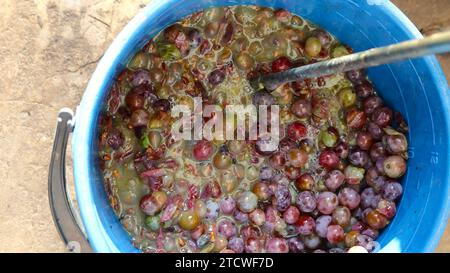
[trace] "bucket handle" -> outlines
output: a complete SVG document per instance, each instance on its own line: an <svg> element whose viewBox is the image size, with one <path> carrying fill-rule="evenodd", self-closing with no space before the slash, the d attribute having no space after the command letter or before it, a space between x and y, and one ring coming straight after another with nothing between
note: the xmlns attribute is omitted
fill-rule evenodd
<svg viewBox="0 0 450 273"><path fill-rule="evenodd" d="M90 253L93 251L84 232L84 229L77 210L75 209L69 196L66 179L65 162L66 151L68 139L74 127L74 115L72 110L67 108L62 108L58 115L57 126L49 169L48 182L48 191L50 207L55 225L61 238L70 252L77 253L83 252Z"/></svg>

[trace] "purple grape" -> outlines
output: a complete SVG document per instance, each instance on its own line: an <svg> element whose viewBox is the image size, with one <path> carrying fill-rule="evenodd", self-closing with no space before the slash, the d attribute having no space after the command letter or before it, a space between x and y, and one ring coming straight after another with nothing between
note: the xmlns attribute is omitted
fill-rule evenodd
<svg viewBox="0 0 450 273"><path fill-rule="evenodd" d="M209 220L213 220L217 218L219 213L219 206L216 201L208 200L206 203L207 211L205 217L205 218Z"/></svg>
<svg viewBox="0 0 450 273"><path fill-rule="evenodd" d="M303 212L308 213L312 212L316 207L317 206L317 202L315 197L313 193L310 191L302 191L304 192L300 192L297 196L296 204L299 209Z"/></svg>
<svg viewBox="0 0 450 273"><path fill-rule="evenodd" d="M213 85L217 85L223 82L225 78L225 73L220 69L215 69L217 70L213 70L208 76L208 81Z"/></svg>
<svg viewBox="0 0 450 273"><path fill-rule="evenodd" d="M367 152L359 149L354 149L356 150L351 151L348 158L351 164L355 166L362 167L363 167L367 164L369 160L369 156Z"/></svg>
<svg viewBox="0 0 450 273"><path fill-rule="evenodd" d="M342 159L346 159L348 157L349 151L348 145L344 142L340 142L334 149L335 153Z"/></svg>
<svg viewBox="0 0 450 273"><path fill-rule="evenodd" d="M259 176L261 180L270 180L273 176L273 169L267 166L263 166L260 170L260 174Z"/></svg>
<svg viewBox="0 0 450 273"><path fill-rule="evenodd" d="M376 96L369 96L371 97L367 97L363 102L363 105L364 111L366 114L370 114L374 113L375 110L383 105L383 102L380 97Z"/></svg>
<svg viewBox="0 0 450 273"><path fill-rule="evenodd" d="M236 201L231 197L230 196L223 198L220 202L220 208L222 212L222 213L230 215L231 213L232 215L235 210L236 206Z"/></svg>
<svg viewBox="0 0 450 273"><path fill-rule="evenodd" d="M383 198L387 199L391 201L395 201L396 199L402 195L403 189L401 184L397 182L389 182L391 183L386 183L383 188Z"/></svg>
<svg viewBox="0 0 450 273"><path fill-rule="evenodd" d="M364 189L362 193L361 194L361 207L365 209L368 208L376 208L380 199L381 199L381 195L376 193L376 191L371 187L367 187L369 188Z"/></svg>
<svg viewBox="0 0 450 273"><path fill-rule="evenodd" d="M346 188L341 189L338 195L338 198L341 204L353 210L359 206L361 199L359 193L355 190L351 188L346 187Z"/></svg>
<svg viewBox="0 0 450 273"><path fill-rule="evenodd" d="M365 79L366 75L364 70L353 70L345 73L346 76L348 80L355 84L359 84L363 82Z"/></svg>
<svg viewBox="0 0 450 273"><path fill-rule="evenodd" d="M373 122L382 128L383 128L389 125L391 122L393 118L393 112L390 108L386 107L378 107L373 111L372 118L371 118Z"/></svg>
<svg viewBox="0 0 450 273"><path fill-rule="evenodd" d="M374 161L375 161L379 158L386 155L386 151L385 151L383 143L379 142L373 144L370 150L370 158Z"/></svg>
<svg viewBox="0 0 450 273"><path fill-rule="evenodd" d="M252 100L253 104L257 106L262 105L272 105L276 103L275 99L269 92L265 91L259 91L255 93L254 92Z"/></svg>
<svg viewBox="0 0 450 273"><path fill-rule="evenodd" d="M303 216L300 216L298 222L297 220L296 226L298 233L302 235L308 235L312 234L315 230L315 221L311 216L307 215L302 215Z"/></svg>
<svg viewBox="0 0 450 273"><path fill-rule="evenodd" d="M229 238L236 235L237 231L237 227L236 227L235 223L229 220L226 219L221 221L218 224L218 232L222 235L227 238Z"/></svg>
<svg viewBox="0 0 450 273"><path fill-rule="evenodd" d="M319 216L316 220L316 225L315 230L317 234L318 235L323 238L326 238L327 233L327 229L330 224L332 221L332 217L328 215L321 215L323 216Z"/></svg>
<svg viewBox="0 0 450 273"><path fill-rule="evenodd" d="M367 125L367 129L368 131L375 140L380 140L382 137L384 133L382 129L376 124L373 122L369 122Z"/></svg>
<svg viewBox="0 0 450 273"><path fill-rule="evenodd" d="M121 132L117 129L113 129L109 131L107 138L107 142L110 147L115 150L119 149L123 144L124 142L124 138Z"/></svg>
<svg viewBox="0 0 450 273"><path fill-rule="evenodd" d="M232 250L236 253L242 253L244 250L244 242L242 238L238 237L232 237L228 242L228 248Z"/></svg>
<svg viewBox="0 0 450 273"><path fill-rule="evenodd" d="M378 231L371 228L367 228L365 229L360 233L363 235L369 236L370 237L374 240L378 237L379 233Z"/></svg>
<svg viewBox="0 0 450 273"><path fill-rule="evenodd" d="M274 237L276 238L271 238L267 240L266 247L267 254L268 253L287 253L289 252L289 248L288 244L286 240L282 238L278 238Z"/></svg>
<svg viewBox="0 0 450 273"><path fill-rule="evenodd" d="M275 191L274 195L275 197L275 202L277 210L281 211L282 212L286 210L289 206L291 203L291 195L289 191L289 189L287 185L279 185Z"/></svg>
<svg viewBox="0 0 450 273"><path fill-rule="evenodd" d="M358 234L356 241L357 241L357 245L364 247L368 252L370 252L374 250L376 246L372 238L366 235L364 235L360 234L359 236Z"/></svg>
<svg viewBox="0 0 450 273"><path fill-rule="evenodd" d="M345 237L344 231L341 226L337 225L329 225L327 229L327 240L332 244L337 244L344 240L344 235Z"/></svg>
<svg viewBox="0 0 450 273"><path fill-rule="evenodd" d="M398 154L406 152L408 147L408 143L405 136L401 134L397 134L399 135L385 135L383 138L383 142L385 145L387 151L392 154Z"/></svg>
<svg viewBox="0 0 450 273"><path fill-rule="evenodd" d="M338 204L338 199L336 195L334 193L326 191L319 194L317 201L317 207L319 211L323 214L331 214L337 206Z"/></svg>
<svg viewBox="0 0 450 273"><path fill-rule="evenodd" d="M355 90L357 95L360 99L364 99L373 94L374 93L374 89L372 84L369 81L365 80L362 83L355 86Z"/></svg>
<svg viewBox="0 0 450 273"><path fill-rule="evenodd" d="M345 179L345 175L339 170L331 170L325 177L325 184L328 189L329 190L333 192L337 189L343 184Z"/></svg>
<svg viewBox="0 0 450 273"><path fill-rule="evenodd" d="M291 253L300 253L304 251L305 250L305 246L303 242L297 237L293 237L293 238L288 239L288 243L289 249Z"/></svg>
<svg viewBox="0 0 450 273"><path fill-rule="evenodd" d="M196 29L195 28L191 28L188 32L187 35L191 43L191 46L194 48L198 47L198 46L202 43L203 39L201 36L200 32Z"/></svg>
<svg viewBox="0 0 450 273"><path fill-rule="evenodd" d="M259 239L251 237L245 240L245 252L248 253L261 253L262 247Z"/></svg>
<svg viewBox="0 0 450 273"><path fill-rule="evenodd" d="M150 73L147 70L141 69L134 71L131 77L131 85L135 87L141 85L150 85L151 83Z"/></svg>
<svg viewBox="0 0 450 273"><path fill-rule="evenodd" d="M236 219L238 222L243 223L248 223L249 218L248 214L243 212L238 209L236 209L233 215L234 219Z"/></svg>

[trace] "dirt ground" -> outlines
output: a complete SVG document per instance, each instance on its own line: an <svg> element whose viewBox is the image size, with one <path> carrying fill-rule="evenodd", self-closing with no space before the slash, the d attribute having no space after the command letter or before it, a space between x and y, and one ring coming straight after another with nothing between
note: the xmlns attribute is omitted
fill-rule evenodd
<svg viewBox="0 0 450 273"><path fill-rule="evenodd" d="M0 88L0 252L61 252L66 251L54 227L49 209L47 194L47 183L48 167L55 129L56 116L60 108L65 107L75 108L98 61L113 39L123 27L149 0L2 0L0 11ZM450 0L396 0L394 1L426 34L450 26ZM450 252L450 229L448 228L437 250L439 252ZM450 79L450 54L440 58L448 79ZM67 173L71 173L70 166Z"/></svg>

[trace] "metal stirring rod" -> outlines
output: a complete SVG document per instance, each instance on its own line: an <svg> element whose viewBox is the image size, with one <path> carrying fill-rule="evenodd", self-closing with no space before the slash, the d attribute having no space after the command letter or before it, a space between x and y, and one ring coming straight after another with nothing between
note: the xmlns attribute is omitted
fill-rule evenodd
<svg viewBox="0 0 450 273"><path fill-rule="evenodd" d="M261 84L269 90L273 90L277 87L285 83L305 79L334 74L381 65L412 58L441 53L450 52L450 31L444 31L422 39L411 40L391 45L385 47L375 48L360 52L312 64L290 69L282 72L264 75L255 81L257 87Z"/></svg>

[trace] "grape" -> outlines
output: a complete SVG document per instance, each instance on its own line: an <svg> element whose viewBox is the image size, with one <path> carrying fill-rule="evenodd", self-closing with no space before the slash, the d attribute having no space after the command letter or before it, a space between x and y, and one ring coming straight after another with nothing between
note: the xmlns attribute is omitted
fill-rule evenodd
<svg viewBox="0 0 450 273"><path fill-rule="evenodd" d="M364 111L367 114L372 114L375 110L383 105L383 103L380 97L376 96L369 96L371 97L366 98L363 103Z"/></svg>
<svg viewBox="0 0 450 273"><path fill-rule="evenodd" d="M148 71L143 69L139 69L135 71L134 71L131 77L131 81L130 82L132 86L136 86L143 85L143 84L150 85L151 83L150 75Z"/></svg>
<svg viewBox="0 0 450 273"><path fill-rule="evenodd" d="M272 193L267 183L261 182L256 182L253 187L252 190L253 193L257 196L258 200L263 201L268 200L272 194Z"/></svg>
<svg viewBox="0 0 450 273"><path fill-rule="evenodd" d="M160 191L156 191L151 194L144 195L141 199L139 205L142 211L147 215L152 216L159 212L160 212L167 200L167 194L164 192Z"/></svg>
<svg viewBox="0 0 450 273"><path fill-rule="evenodd" d="M334 170L327 173L327 175L325 177L325 184L328 189L329 190L333 192L337 189L343 184L345 179L345 175L339 170Z"/></svg>
<svg viewBox="0 0 450 273"><path fill-rule="evenodd" d="M350 184L354 185L359 184L364 177L365 170L364 168L360 168L350 165L349 165L345 168L344 173L345 177L346 175L346 180L348 184Z"/></svg>
<svg viewBox="0 0 450 273"><path fill-rule="evenodd" d="M372 119L374 123L383 128L389 125L391 122L393 118L393 112L390 108L386 107L380 107L376 109L375 109L372 115Z"/></svg>
<svg viewBox="0 0 450 273"><path fill-rule="evenodd" d="M344 231L341 226L337 225L329 225L327 229L327 240L332 244L337 244L344 240L345 234L344 236Z"/></svg>
<svg viewBox="0 0 450 273"><path fill-rule="evenodd" d="M357 244L358 245L363 247L368 251L370 252L374 250L376 245L375 244L372 238L366 235L365 235L359 234L361 235L358 235L356 240Z"/></svg>
<svg viewBox="0 0 450 273"><path fill-rule="evenodd" d="M218 232L222 235L228 239L229 238L236 235L237 231L237 227L236 227L235 223L229 220L221 220L218 224Z"/></svg>
<svg viewBox="0 0 450 273"><path fill-rule="evenodd" d="M336 168L339 162L339 158L334 151L329 149L326 149L322 151L319 157L319 164L323 167L327 169L332 169Z"/></svg>
<svg viewBox="0 0 450 273"><path fill-rule="evenodd" d="M336 195L334 193L330 192L323 192L319 194L317 201L317 207L319 211L323 214L331 214L337 206L338 204L338 199Z"/></svg>
<svg viewBox="0 0 450 273"><path fill-rule="evenodd" d="M393 178L398 178L402 176L403 176L406 171L406 163L404 159L400 156L396 155L393 155L388 157L384 160L383 165L384 171L388 177Z"/></svg>
<svg viewBox="0 0 450 273"><path fill-rule="evenodd" d="M193 211L185 211L181 213L179 219L178 224L182 229L187 230L192 230L196 228L200 223L200 219L197 214Z"/></svg>
<svg viewBox="0 0 450 273"><path fill-rule="evenodd" d="M289 125L287 129L287 135L291 140L296 141L300 140L301 139L306 136L307 132L307 129L305 125L299 122L294 122L290 124Z"/></svg>
<svg viewBox="0 0 450 273"><path fill-rule="evenodd" d="M373 122L369 122L367 126L367 129L368 131L375 140L380 140L384 134L382 129L376 124Z"/></svg>
<svg viewBox="0 0 450 273"><path fill-rule="evenodd" d="M248 213L252 211L256 208L258 200L258 197L253 193L249 191L244 191L246 192L243 192L238 196L237 203L238 206L241 211L246 212Z"/></svg>
<svg viewBox="0 0 450 273"><path fill-rule="evenodd" d="M280 57L272 62L272 72L280 72L288 69L292 67L292 64L288 57Z"/></svg>
<svg viewBox="0 0 450 273"><path fill-rule="evenodd" d="M269 253L288 253L289 251L289 247L286 240L282 238L280 238L275 237L267 240L266 245L266 251Z"/></svg>
<svg viewBox="0 0 450 273"><path fill-rule="evenodd" d="M351 164L355 166L361 167L365 166L368 162L369 160L369 156L367 152L362 150L356 149L351 151L350 152L348 158Z"/></svg>
<svg viewBox="0 0 450 273"><path fill-rule="evenodd" d="M352 230L345 235L344 243L345 242L346 247L352 247L356 245L357 241L357 236L361 235L360 234L358 231Z"/></svg>
<svg viewBox="0 0 450 273"><path fill-rule="evenodd" d="M357 140L356 138L357 144L361 150L365 150L366 151L370 149L373 143L373 138L370 133L362 131L357 134Z"/></svg>
<svg viewBox="0 0 450 273"><path fill-rule="evenodd" d="M312 113L312 109L311 102L307 100L301 99L299 99L292 103L290 110L294 115L300 118L305 118L310 117Z"/></svg>
<svg viewBox="0 0 450 273"><path fill-rule="evenodd" d="M289 249L291 253L300 253L304 251L305 247L303 242L297 237L293 237L293 238L288 239L288 243Z"/></svg>
<svg viewBox="0 0 450 273"><path fill-rule="evenodd" d="M257 226L262 226L265 221L265 212L260 209L254 209L249 215L250 220Z"/></svg>
<svg viewBox="0 0 450 273"><path fill-rule="evenodd" d="M361 198L358 192L351 188L347 187L342 189L341 189L338 195L338 198L341 204L353 210L359 206L361 199Z"/></svg>
<svg viewBox="0 0 450 273"><path fill-rule="evenodd" d="M385 184L382 191L383 193L383 198L388 199L386 200L394 201L399 197L400 197L403 191L402 185L400 183L396 182L391 182Z"/></svg>
<svg viewBox="0 0 450 273"><path fill-rule="evenodd" d="M378 237L379 233L377 230L371 228L367 228L365 229L360 233L362 234L370 237L375 240Z"/></svg>
<svg viewBox="0 0 450 273"><path fill-rule="evenodd" d="M225 77L225 73L220 69L217 69L213 71L208 75L208 81L213 85L217 85L224 81Z"/></svg>
<svg viewBox="0 0 450 273"><path fill-rule="evenodd" d="M158 111L167 112L170 108L170 104L169 100L165 99L157 99L153 104L153 109Z"/></svg>
<svg viewBox="0 0 450 273"><path fill-rule="evenodd" d="M208 200L206 203L206 213L205 218L209 220L213 220L217 218L219 213L219 206L216 202L212 200Z"/></svg>
<svg viewBox="0 0 450 273"><path fill-rule="evenodd" d="M323 216L319 216L316 220L316 225L315 230L317 234L318 235L323 238L326 238L327 234L327 229L330 224L332 221L332 217L328 215L321 215Z"/></svg>
<svg viewBox="0 0 450 273"><path fill-rule="evenodd" d="M273 176L273 169L267 166L263 166L260 170L260 172L259 176L261 180L270 180Z"/></svg>
<svg viewBox="0 0 450 273"><path fill-rule="evenodd" d="M404 135L399 133L400 134L392 135L385 135L383 138L383 142L388 152L392 154L398 154L403 153L407 151L408 145L406 138Z"/></svg>
<svg viewBox="0 0 450 273"><path fill-rule="evenodd" d="M260 241L256 238L251 237L245 240L245 246L244 246L246 254L247 253L261 253L262 249L262 247Z"/></svg>
<svg viewBox="0 0 450 273"><path fill-rule="evenodd" d="M345 252L342 248L334 247L336 248L331 248L328 253L343 253Z"/></svg>
<svg viewBox="0 0 450 273"><path fill-rule="evenodd" d="M135 111L136 110L144 108L145 98L144 96L133 89L133 90L128 93L125 98L125 102L128 107L131 111Z"/></svg>
<svg viewBox="0 0 450 273"><path fill-rule="evenodd" d="M271 167L278 170L283 169L286 162L286 159L285 154L284 154L280 152L275 152L269 159L269 163Z"/></svg>
<svg viewBox="0 0 450 273"><path fill-rule="evenodd" d="M311 191L301 191L297 196L296 204L299 209L303 212L308 213L312 212L316 207L317 204L316 199L314 195Z"/></svg>
<svg viewBox="0 0 450 273"><path fill-rule="evenodd" d="M244 250L244 242L242 238L238 237L232 237L228 242L228 248L232 250L236 253L242 253Z"/></svg>
<svg viewBox="0 0 450 273"><path fill-rule="evenodd" d="M213 149L213 147L210 141L204 140L199 140L194 146L193 151L193 155L195 159L201 161L208 160L212 153Z"/></svg>
<svg viewBox="0 0 450 273"><path fill-rule="evenodd" d="M356 108L353 108L349 110L346 115L346 122L348 127L355 129L359 129L363 127L366 124L367 118L366 114L362 111Z"/></svg>
<svg viewBox="0 0 450 273"><path fill-rule="evenodd" d="M367 223L371 228L376 229L380 229L384 228L387 224L387 220L386 217L377 211L376 210L372 210L366 215L365 219Z"/></svg>
<svg viewBox="0 0 450 273"><path fill-rule="evenodd" d="M300 214L300 211L294 206L289 206L287 210L283 213L283 218L287 224L293 224L297 222L299 218Z"/></svg>
<svg viewBox="0 0 450 273"><path fill-rule="evenodd" d="M256 238L260 236L260 232L259 231L256 227L252 226L243 226L245 227L241 227L240 231L240 235L245 239L252 238Z"/></svg>
<svg viewBox="0 0 450 273"><path fill-rule="evenodd" d="M307 215L301 215L295 225L299 234L304 235L308 235L312 234L315 230L315 222L313 218L311 216Z"/></svg>
<svg viewBox="0 0 450 273"><path fill-rule="evenodd" d="M315 234L309 234L311 235L304 236L302 237L304 245L309 249L313 250L317 248L318 248L321 243L321 241L320 237Z"/></svg>
<svg viewBox="0 0 450 273"><path fill-rule="evenodd" d="M230 215L233 214L236 208L236 202L233 198L228 196L228 197L223 198L220 203L220 208L222 212L222 213Z"/></svg>
<svg viewBox="0 0 450 273"><path fill-rule="evenodd" d="M148 122L149 122L150 116L148 112L146 110L142 109L138 109L134 111L133 110L130 120L129 125L130 125L135 128L140 127L147 126Z"/></svg>
<svg viewBox="0 0 450 273"><path fill-rule="evenodd" d="M383 143L379 142L378 142L374 144L373 145L370 150L370 156L373 161L377 161L378 159L379 158L386 155L386 151L385 151Z"/></svg>
<svg viewBox="0 0 450 273"><path fill-rule="evenodd" d="M365 80L362 83L355 86L355 90L358 97L358 98L363 99L364 99L373 94L374 93L374 89L372 84L369 81Z"/></svg>
<svg viewBox="0 0 450 273"><path fill-rule="evenodd" d="M252 100L253 104L257 106L262 105L271 105L275 104L276 100L275 99L269 92L265 91L259 91L255 93L254 92Z"/></svg>
<svg viewBox="0 0 450 273"><path fill-rule="evenodd" d="M365 209L366 208L376 208L381 197L378 193L377 195L376 192L372 187L367 187L369 188L364 189L362 193L361 194L361 207Z"/></svg>
<svg viewBox="0 0 450 273"><path fill-rule="evenodd" d="M333 221L335 223L343 227L347 226L350 222L351 214L350 210L347 207L343 206L338 206L334 211L332 215Z"/></svg>
<svg viewBox="0 0 450 273"><path fill-rule="evenodd" d="M334 149L335 153L342 159L346 159L348 157L349 151L348 145L344 142L340 142Z"/></svg>
<svg viewBox="0 0 450 273"><path fill-rule="evenodd" d="M307 173L305 173L300 176L300 177L296 179L295 184L298 190L303 191L312 190L315 184L314 178L309 174Z"/></svg>
<svg viewBox="0 0 450 273"><path fill-rule="evenodd" d="M116 150L120 148L123 144L124 143L124 139L123 135L120 131L116 129L113 129L109 131L107 138L107 142L110 147L114 150Z"/></svg>
<svg viewBox="0 0 450 273"><path fill-rule="evenodd" d="M284 172L288 179L292 180L296 180L300 175L301 170L298 168L291 166L286 166L284 170Z"/></svg>
<svg viewBox="0 0 450 273"><path fill-rule="evenodd" d="M348 80L355 84L359 84L363 82L365 79L366 75L364 71L365 70L353 70L345 73L346 76Z"/></svg>
<svg viewBox="0 0 450 273"><path fill-rule="evenodd" d="M289 206L291 202L291 197L288 186L283 185L279 185L275 191L274 195L275 199L275 203L277 210L281 211L282 212L286 210Z"/></svg>

